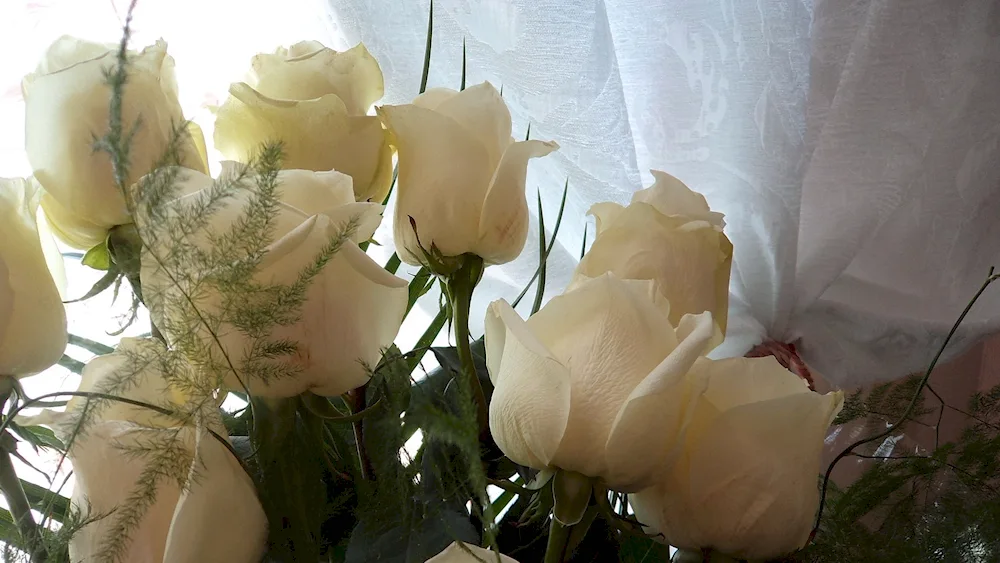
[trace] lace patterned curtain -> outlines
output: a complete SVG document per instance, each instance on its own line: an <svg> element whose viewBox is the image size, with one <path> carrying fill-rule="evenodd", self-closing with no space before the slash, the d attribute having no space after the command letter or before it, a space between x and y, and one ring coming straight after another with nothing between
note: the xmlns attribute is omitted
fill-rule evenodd
<svg viewBox="0 0 1000 563"><path fill-rule="evenodd" d="M731 290L730 335L718 355L741 355L764 338L797 343L804 359L830 383L850 385L899 377L924 366L991 266L1000 262L1000 4L994 0L498 0L436 0L430 85L458 87L463 44L466 40L470 84L487 79L501 87L513 113L515 134L557 140L563 149L530 165L529 199L540 189L548 228L554 220L564 180L569 179L569 193L559 246L549 268L549 294L563 288L583 242L586 209L599 200L627 201L630 193L650 182L649 168L664 169L705 194L713 207L724 212L735 251ZM428 0L314 0L248 1L140 0L136 42L147 43L162 35L169 41L188 114L208 125L212 119L202 106L220 101L229 81L238 79L254 53L307 37L341 48L363 40L383 66L387 88L384 104L408 102L419 87L428 12ZM9 0L0 7L0 120L0 175L26 173L20 152L19 80L50 41L65 32L114 42L123 8L121 0ZM516 295L533 271L538 254L530 247L516 263L490 270L478 303ZM991 291L978 304L958 336L956 352L1000 328L1000 291Z"/></svg>

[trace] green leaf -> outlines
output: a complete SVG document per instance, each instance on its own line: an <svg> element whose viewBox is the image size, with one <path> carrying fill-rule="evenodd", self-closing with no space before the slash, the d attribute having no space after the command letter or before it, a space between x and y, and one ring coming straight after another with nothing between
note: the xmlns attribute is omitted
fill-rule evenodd
<svg viewBox="0 0 1000 563"><path fill-rule="evenodd" d="M423 67L421 80L419 94L423 94L426 90L428 78L432 47L433 15L433 0L431 0L429 6L427 30Z"/></svg>
<svg viewBox="0 0 1000 563"><path fill-rule="evenodd" d="M111 265L111 256L106 239L99 244L89 249L82 258L81 263L86 266L99 270L106 271L110 269Z"/></svg>
<svg viewBox="0 0 1000 563"><path fill-rule="evenodd" d="M464 91L466 87L467 69L466 39L463 35L462 50L462 57L461 76L460 91Z"/></svg>
<svg viewBox="0 0 1000 563"><path fill-rule="evenodd" d="M51 448L60 451L65 451L65 446L52 430L46 427L34 425L30 426L22 426L17 424L12 420L8 422L8 427L21 438L32 445L36 451L40 448Z"/></svg>
<svg viewBox="0 0 1000 563"><path fill-rule="evenodd" d="M446 309L441 309L420 338L414 347L413 352L410 356L407 362L408 369L407 373L411 373L419 364L427 350L441 331L448 319L448 315Z"/></svg>
<svg viewBox="0 0 1000 563"><path fill-rule="evenodd" d="M85 363L65 355L64 355L57 361L58 365L67 369L76 374L82 374L82 371L85 366Z"/></svg>
<svg viewBox="0 0 1000 563"><path fill-rule="evenodd" d="M401 260L399 258L397 253L393 253L393 254L387 262L384 268L390 273L395 274L401 264Z"/></svg>
<svg viewBox="0 0 1000 563"><path fill-rule="evenodd" d="M537 202L539 221L539 261L536 290L535 298L532 305L531 314L536 313L540 308L544 295L546 279L546 273L547 253L544 220L540 190L537 193Z"/></svg>
<svg viewBox="0 0 1000 563"><path fill-rule="evenodd" d="M621 563L657 563L670 561L670 552L668 546L658 543L649 538L645 538L632 535L626 535L621 538L619 549L619 555Z"/></svg>
<svg viewBox="0 0 1000 563"><path fill-rule="evenodd" d="M371 525L361 522L352 532L345 559L345 563L368 563L374 561L389 563L424 563L442 551L457 539L467 543L478 544L479 538L469 520L468 514L447 510L431 515L418 514L410 516L402 525L395 526L384 531L374 531Z"/></svg>
<svg viewBox="0 0 1000 563"><path fill-rule="evenodd" d="M407 314L416 303L419 298L426 294L433 285L435 281L429 269L422 266L418 272L411 281L408 286L408 301L406 309Z"/></svg>
<svg viewBox="0 0 1000 563"><path fill-rule="evenodd" d="M539 257L539 265L532 277L517 297L512 303L512 307L516 307L524 297L531 286L540 275L544 275L543 271L549 255L553 248L560 229L566 202L568 191L568 178L564 185L564 189L559 210L551 239L549 243ZM540 235L544 237L544 225L541 208L539 208L539 224ZM529 125L529 134L530 132L530 123Z"/></svg>
<svg viewBox="0 0 1000 563"><path fill-rule="evenodd" d="M32 508L47 515L55 521L62 522L69 513L70 502L68 498L42 487L21 479L21 485L25 492L28 501Z"/></svg>
<svg viewBox="0 0 1000 563"><path fill-rule="evenodd" d="M64 302L67 304L75 303L89 299L99 294L111 286L122 274L114 268L110 268L104 276L97 281L85 295L79 298Z"/></svg>
<svg viewBox="0 0 1000 563"><path fill-rule="evenodd" d="M580 258L582 260L586 253L587 243L588 225L585 225L583 236L583 240L581 245Z"/></svg>
<svg viewBox="0 0 1000 563"><path fill-rule="evenodd" d="M87 338L72 334L68 334L68 344L81 347L97 355L102 355L112 353L115 348Z"/></svg>

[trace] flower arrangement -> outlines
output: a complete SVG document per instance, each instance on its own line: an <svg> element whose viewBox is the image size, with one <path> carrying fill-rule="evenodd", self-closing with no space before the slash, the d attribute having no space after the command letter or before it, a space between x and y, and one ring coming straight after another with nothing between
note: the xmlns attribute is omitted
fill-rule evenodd
<svg viewBox="0 0 1000 563"><path fill-rule="evenodd" d="M732 244L703 196L663 171L626 206L608 202L592 207L597 232L564 292L544 302L545 260L563 215L548 240L541 214L537 295L526 319L502 297L484 312L471 310L472 296L486 268L515 260L527 244L529 217L525 188L528 163L558 149L557 142L511 138L511 117L500 92L488 83L421 90L410 104L375 106L384 91L380 66L362 44L341 53L309 40L252 57L246 82L235 83L215 115L213 146L227 159L213 177L202 129L183 117L166 42L132 51L127 27L118 47L61 37L24 82L27 152L34 176L0 181L0 379L8 404L3 436L59 451L70 461L75 485L71 498L25 486L11 466L9 446L0 453L0 485L9 506L3 537L9 560L133 562L386 561L398 562L731 561L842 561L861 512L849 508L871 492L828 491L830 470L821 481L821 452L831 424L870 414L839 391L821 394L773 357L709 359L726 334ZM78 390L27 398L16 381L66 359L66 316L52 269L59 267L53 239L84 251L83 264L106 273L86 297L128 285L135 310L149 310L151 333L107 347L75 338L100 354L81 367ZM395 344L401 326L421 296L438 286L441 308L414 348L404 351ZM390 197L394 197L393 258L380 265L367 252ZM474 342L469 332L470 315L485 315L485 336ZM454 329L454 346L430 346L446 325ZM939 469L911 472L883 497ZM844 456L893 432L892 428L855 443ZM431 353L441 367L423 374L419 363ZM908 421L915 406L882 408ZM975 435L981 448L996 447L995 436ZM403 263L418 268L410 280L398 275ZM918 398L930 373L909 388ZM232 396L244 405L235 411L221 405ZM29 417L18 413L34 406L49 407Z"/></svg>

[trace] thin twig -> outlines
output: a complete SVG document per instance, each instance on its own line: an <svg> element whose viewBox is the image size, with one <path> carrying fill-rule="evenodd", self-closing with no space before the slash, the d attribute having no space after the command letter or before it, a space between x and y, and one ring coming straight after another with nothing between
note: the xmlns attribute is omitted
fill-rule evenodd
<svg viewBox="0 0 1000 563"><path fill-rule="evenodd" d="M980 297L993 282L1000 279L1000 275L995 275L995 268L991 267L988 276L979 289L968 303L953 325L928 367L907 407L895 424L888 425L886 429L872 436L858 440L848 446L837 455L828 467L822 483L820 501L813 530L810 535L810 541L814 539L819 529L826 500L826 495L832 473L837 463L842 459L852 454L854 449L862 445L887 437L909 419L919 400L921 394L937 364L951 340L966 317Z"/></svg>

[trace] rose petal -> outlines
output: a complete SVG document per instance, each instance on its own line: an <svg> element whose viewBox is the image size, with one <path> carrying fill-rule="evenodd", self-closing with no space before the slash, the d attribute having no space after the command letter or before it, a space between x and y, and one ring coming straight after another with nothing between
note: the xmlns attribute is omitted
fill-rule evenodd
<svg viewBox="0 0 1000 563"><path fill-rule="evenodd" d="M198 456L189 487L182 492L175 508L167 537L163 563L187 563L197 561L224 561L236 563L258 563L266 552L267 518L258 500L253 482L233 454L213 436L203 431L198 434L197 446Z"/></svg>
<svg viewBox="0 0 1000 563"><path fill-rule="evenodd" d="M104 551L106 543L120 519L118 510L129 506L128 499L135 492L141 476L147 465L132 454L122 450L121 446L134 446L150 442L148 438L164 431L144 429L128 422L113 421L94 424L85 435L78 437L69 454L74 472L75 485L71 501L73 507L91 516L105 516L89 523L74 534L69 545L70 561L96 561ZM122 561L162 562L168 532L180 492L176 482L169 479L161 479L158 483L155 500L144 512L137 526L133 528ZM193 429L184 429L177 438L193 445Z"/></svg>
<svg viewBox="0 0 1000 563"><path fill-rule="evenodd" d="M593 476L603 476L605 469L603 455L595 455L594 444L605 444L620 407L632 391L676 346L674 331L662 309L656 305L652 284L648 282L626 282L608 274L585 283L573 291L554 298L526 322L532 331L559 362L568 367L572 377L573 398L569 424L555 460L558 466Z"/></svg>
<svg viewBox="0 0 1000 563"><path fill-rule="evenodd" d="M487 312L486 331L487 361L495 387L490 404L490 427L494 439L507 456L515 462L537 468L545 468L552 462L566 431L570 409L570 380L568 370L555 359L505 300L493 302Z"/></svg>
<svg viewBox="0 0 1000 563"><path fill-rule="evenodd" d="M25 100L25 149L37 180L66 211L86 222L106 229L131 222L122 196L114 179L109 154L93 150L93 136L107 130L109 90L103 73L113 63L113 56L103 56L63 66L69 59L39 65L43 69L58 69L50 73L29 75L22 84ZM131 139L129 159L130 178L125 179L125 186L145 174L161 159L173 134L174 125L183 121L173 76L173 61L166 53L166 44L160 42L131 57L132 69L122 103L122 117L125 124L135 123L141 114L142 124ZM197 168L203 164L194 141L187 140L180 145L179 155L182 165ZM76 227L63 228L54 222L56 233L76 231ZM94 54L95 47L86 47L81 54L86 57ZM62 51L69 43L63 42L55 50ZM54 219L58 214L49 213L49 218ZM57 58L69 55L60 52Z"/></svg>
<svg viewBox="0 0 1000 563"><path fill-rule="evenodd" d="M297 43L287 50L280 49L274 54L260 54L254 57L252 64L253 70L250 82L255 89L267 97L290 100L309 100L333 94L342 100L349 116L364 116L374 102L382 97L384 90L383 76L376 60L362 43L344 52L326 48L316 41Z"/></svg>
<svg viewBox="0 0 1000 563"><path fill-rule="evenodd" d="M216 113L214 138L216 148L228 159L247 162L259 152L263 143L281 141L283 153L282 169L330 170L334 168L330 160L335 151L329 141L338 139L349 129L347 107L337 96L331 95L300 101L269 98L244 83L235 83L230 88L230 96Z"/></svg>
<svg viewBox="0 0 1000 563"><path fill-rule="evenodd" d="M634 203L627 208L619 208L613 204L603 204L616 207L614 222L601 221L602 229L590 249L583 258L574 273L574 277L595 277L609 271L624 279L649 279L657 282L661 291L671 304L671 322L676 325L684 314L710 311L719 326L720 333L712 348L720 343L725 330L728 313L728 294L732 255L732 246L727 237L714 227L703 221L692 222L684 217L664 215L649 204Z"/></svg>
<svg viewBox="0 0 1000 563"><path fill-rule="evenodd" d="M617 203L607 202L594 204L588 211L588 215L595 217L596 229L596 234L600 235L618 218L625 208Z"/></svg>
<svg viewBox="0 0 1000 563"><path fill-rule="evenodd" d="M299 210L306 216L327 212L343 205L355 203L351 176L336 171L316 172L305 170L284 170L278 173L279 187L279 200Z"/></svg>
<svg viewBox="0 0 1000 563"><path fill-rule="evenodd" d="M714 335L715 327L709 312L695 316L686 316L684 329L678 331L679 342L672 352L633 390L617 414L608 436L606 446L608 469L607 482L619 490L634 491L650 486L666 466L677 456L683 443L686 429L693 415L692 406L707 386L707 380L688 377L688 372Z"/></svg>
<svg viewBox="0 0 1000 563"><path fill-rule="evenodd" d="M489 164L489 155L482 143L452 119L430 110L412 105L379 107L379 114L390 131L399 156L396 210L393 233L400 258L409 264L420 265L422 254L410 223L410 216L415 221L420 243L427 250L433 244L446 256L456 256L472 250L477 238L479 220L493 171Z"/></svg>
<svg viewBox="0 0 1000 563"><path fill-rule="evenodd" d="M511 143L503 154L486 195L478 227L478 240L475 252L489 264L501 264L511 261L519 255L526 241L528 226L528 212L525 196L525 183L527 162L531 158L544 156L559 148L555 142L531 141Z"/></svg>
<svg viewBox="0 0 1000 563"><path fill-rule="evenodd" d="M681 215L696 219L706 220L714 226L724 227L723 214L711 211L705 197L701 194L690 189L678 179L665 172L654 170L650 170L655 179L654 184L648 188L635 192L632 198L633 203L641 202L651 205L665 215Z"/></svg>
<svg viewBox="0 0 1000 563"><path fill-rule="evenodd" d="M451 118L481 142L489 156L490 169L497 167L504 152L511 143L511 118L507 106L495 88L488 81L470 87L452 96L435 95L433 100L435 112ZM426 97L422 102L427 103Z"/></svg>
<svg viewBox="0 0 1000 563"><path fill-rule="evenodd" d="M433 110L449 99L457 95L459 91L444 87L436 87L428 89L423 93L415 97L411 103L417 106Z"/></svg>
<svg viewBox="0 0 1000 563"><path fill-rule="evenodd" d="M477 546L455 541L450 546L440 553L425 562L428 563L497 563L498 559L498 555L496 552ZM499 559L500 563L518 563L517 561L507 556L500 554Z"/></svg>
<svg viewBox="0 0 1000 563"><path fill-rule="evenodd" d="M51 276L42 247L36 220L37 210L35 206L37 185L20 179L0 179L0 261L3 265L4 283L0 290L0 321L4 328L4 336L0 341L0 374L21 377L41 371L56 363L62 355L67 341L66 315L57 287Z"/></svg>
<svg viewBox="0 0 1000 563"><path fill-rule="evenodd" d="M718 507L722 510L701 510L688 512L703 539L723 552L750 559L766 559L795 551L805 544L812 527L819 499L817 478L825 433L842 400L839 394L822 395L809 392L739 406L723 413L693 447L689 467L689 492L686 497L692 507Z"/></svg>

